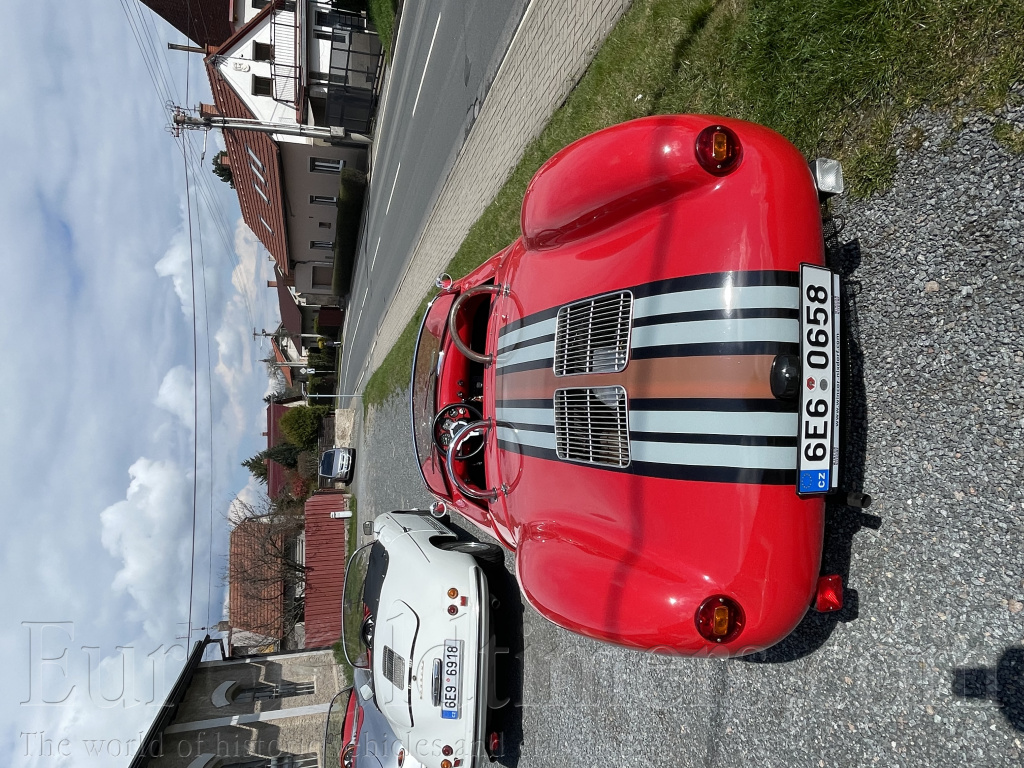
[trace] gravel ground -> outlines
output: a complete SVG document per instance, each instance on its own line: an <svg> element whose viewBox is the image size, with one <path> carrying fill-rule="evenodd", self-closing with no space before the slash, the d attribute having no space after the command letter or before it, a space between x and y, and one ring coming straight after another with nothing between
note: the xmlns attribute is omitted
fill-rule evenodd
<svg viewBox="0 0 1024 768"><path fill-rule="evenodd" d="M844 275L853 367L847 478L876 498L868 514L830 509L825 561L848 576L849 604L839 618L811 615L788 640L751 660L715 661L656 657L605 646L552 626L517 601L510 575L501 580L512 661L498 670L517 707L505 707L506 766L549 766L570 757L576 762L625 766L864 766L1020 765L1024 759L1024 524L1021 439L1024 428L1024 340L1021 305L1024 300L1024 156L1008 154L992 137L993 117L971 117L957 130L946 115L923 113L899 130L900 166L891 191L866 201L842 200L834 208L845 220L839 266ZM412 459L405 396L375 410L363 428L359 470L360 514L429 503ZM1014 106L1000 116L1024 129L1024 107Z"/></svg>

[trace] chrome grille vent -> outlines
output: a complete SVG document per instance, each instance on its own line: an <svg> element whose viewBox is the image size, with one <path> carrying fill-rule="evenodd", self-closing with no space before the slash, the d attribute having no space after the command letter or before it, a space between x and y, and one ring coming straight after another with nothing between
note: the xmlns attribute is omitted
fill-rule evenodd
<svg viewBox="0 0 1024 768"><path fill-rule="evenodd" d="M627 364L632 307L632 294L628 292L619 292L564 306L559 309L557 317L554 371L556 376L591 373L613 373L623 370Z"/></svg>
<svg viewBox="0 0 1024 768"><path fill-rule="evenodd" d="M398 688L404 690L406 683L406 664L404 658L397 654L389 647L385 646L383 654L383 675Z"/></svg>
<svg viewBox="0 0 1024 768"><path fill-rule="evenodd" d="M560 459L578 461L608 466L625 467L630 463L626 391L621 385L608 387L560 389L554 392L556 452Z"/></svg>

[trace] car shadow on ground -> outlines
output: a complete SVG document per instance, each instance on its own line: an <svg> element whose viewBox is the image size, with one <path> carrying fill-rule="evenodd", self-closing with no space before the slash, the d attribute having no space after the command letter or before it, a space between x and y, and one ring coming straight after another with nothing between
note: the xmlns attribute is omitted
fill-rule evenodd
<svg viewBox="0 0 1024 768"><path fill-rule="evenodd" d="M524 655L524 606L518 584L511 570L514 557L506 552L506 563L480 563L487 577L492 599L491 624L492 647L495 655L494 678L490 687L493 693L489 706L489 720L488 734L495 732L499 734L499 743L496 755L498 764L511 768L518 766L523 740L522 709L524 682L522 659ZM460 519L456 518L447 524L463 540L483 540L479 535Z"/></svg>
<svg viewBox="0 0 1024 768"><path fill-rule="evenodd" d="M961 668L953 670L952 692L956 697L989 700L997 703L1003 715L1015 730L1024 732L1024 648L1005 649L995 668Z"/></svg>
<svg viewBox="0 0 1024 768"><path fill-rule="evenodd" d="M828 266L840 274L842 282L841 294L845 359L843 363L843 410L840 437L842 447L841 484L844 491L871 491L863 487L867 436L866 388L864 378L864 362L858 316L857 299L861 286L854 274L861 261L860 245L857 239L840 244L838 234L842 224L826 222L825 228ZM826 506L824 542L821 573L826 574L841 574L845 586L844 605L841 611L833 613L819 613L810 609L794 631L779 643L761 652L744 657L745 661L757 663L779 663L793 661L813 653L825 643L838 623L855 620L858 616L859 596L849 578L853 537L863 527L878 529L882 523L882 518L831 500Z"/></svg>

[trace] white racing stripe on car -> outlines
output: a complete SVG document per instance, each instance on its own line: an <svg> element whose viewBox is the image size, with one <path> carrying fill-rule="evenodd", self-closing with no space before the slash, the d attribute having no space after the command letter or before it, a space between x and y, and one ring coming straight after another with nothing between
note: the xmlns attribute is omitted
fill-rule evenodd
<svg viewBox="0 0 1024 768"><path fill-rule="evenodd" d="M764 308L798 309L799 301L799 288L789 286L757 286L701 289L654 295L634 300L633 318L640 318L682 312Z"/></svg>
<svg viewBox="0 0 1024 768"><path fill-rule="evenodd" d="M556 330L557 318L553 317L542 321L530 324L512 331L501 337L499 347L499 354L513 345L536 338L547 335L554 334Z"/></svg>
<svg viewBox="0 0 1024 768"><path fill-rule="evenodd" d="M663 411L629 410L629 424L632 432L714 435L728 435L778 437L795 437L798 432L798 413L754 412L692 411Z"/></svg>
<svg viewBox="0 0 1024 768"><path fill-rule="evenodd" d="M696 466L786 470L796 468L797 447L720 445L716 444L665 443L631 440L630 445L631 458L635 461Z"/></svg>
<svg viewBox="0 0 1024 768"><path fill-rule="evenodd" d="M538 425L554 428L554 412L552 407L544 408L526 408L514 407L504 408L500 407L496 409L498 423L510 423L514 425Z"/></svg>
<svg viewBox="0 0 1024 768"><path fill-rule="evenodd" d="M523 429L517 429L499 425L497 431L499 440L512 445L526 445L549 450L555 452L555 436L553 432L539 432Z"/></svg>
<svg viewBox="0 0 1024 768"><path fill-rule="evenodd" d="M523 363L532 362L536 360L553 359L554 353L554 341L550 341L532 345L504 353L499 353L497 360L497 367L502 368Z"/></svg>
<svg viewBox="0 0 1024 768"><path fill-rule="evenodd" d="M686 321L637 327L632 328L631 347L636 348L684 344L739 342L780 342L799 343L799 322L795 319L761 318Z"/></svg>

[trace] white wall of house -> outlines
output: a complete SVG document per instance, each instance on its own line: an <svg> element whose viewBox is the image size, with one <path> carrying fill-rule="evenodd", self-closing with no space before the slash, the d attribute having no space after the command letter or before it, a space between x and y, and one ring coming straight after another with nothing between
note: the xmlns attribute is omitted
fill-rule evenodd
<svg viewBox="0 0 1024 768"><path fill-rule="evenodd" d="M217 67L222 76L232 87L258 120L291 125L297 124L295 111L294 92L297 83L282 75L288 68L296 66L296 57L293 40L282 38L277 32L290 22L294 23L295 13L278 10L240 39L230 50L219 56ZM275 65L259 57L272 45ZM272 19L276 16L277 28L272 36Z"/></svg>
<svg viewBox="0 0 1024 768"><path fill-rule="evenodd" d="M337 215L336 201L339 190L341 167L365 171L367 166L367 152L363 148L337 147L317 143L303 144L281 144L281 153L290 259L294 262L294 287L310 303L318 303L310 296L331 294L330 277L333 267L333 248Z"/></svg>

